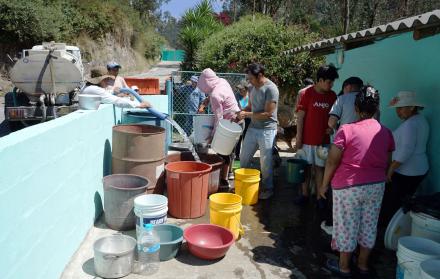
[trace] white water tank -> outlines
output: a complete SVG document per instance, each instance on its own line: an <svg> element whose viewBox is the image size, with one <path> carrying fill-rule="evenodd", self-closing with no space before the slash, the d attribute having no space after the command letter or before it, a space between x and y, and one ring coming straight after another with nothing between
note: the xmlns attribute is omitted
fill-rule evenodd
<svg viewBox="0 0 440 279"><path fill-rule="evenodd" d="M48 43L40 46L36 46L29 50L23 51L23 57L17 61L10 72L11 80L15 86L27 95L31 101L36 101L41 93L48 93L63 94L71 92L80 86L83 81L83 68L78 47L68 47L64 44L60 43L52 44ZM51 53L49 48L53 48Z"/></svg>

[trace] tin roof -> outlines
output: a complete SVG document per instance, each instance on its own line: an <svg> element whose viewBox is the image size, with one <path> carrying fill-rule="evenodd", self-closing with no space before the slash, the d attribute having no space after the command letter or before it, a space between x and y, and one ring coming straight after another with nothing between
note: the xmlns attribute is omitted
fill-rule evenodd
<svg viewBox="0 0 440 279"><path fill-rule="evenodd" d="M422 26L431 25L440 25L440 10L433 10L433 11L396 21L366 29L335 37L304 45L285 51L284 52L285 54L294 53L305 51L309 51L333 47L339 44L352 42L353 41L358 41L367 40L370 38L380 36L385 36L394 33L408 32Z"/></svg>

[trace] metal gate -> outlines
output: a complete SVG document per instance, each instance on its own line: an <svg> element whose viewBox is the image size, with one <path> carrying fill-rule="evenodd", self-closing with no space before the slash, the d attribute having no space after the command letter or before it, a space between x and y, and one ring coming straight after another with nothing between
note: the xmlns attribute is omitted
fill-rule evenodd
<svg viewBox="0 0 440 279"><path fill-rule="evenodd" d="M171 106L171 116L183 129L190 136L193 132L193 116L198 114L196 109L207 96L202 92L200 92L191 84L191 77L194 76L199 77L202 72L186 71L173 71L171 77L172 83ZM228 81L236 95L238 94L238 90L236 87L242 80L246 78L246 74L226 73L216 73L218 77L226 79ZM172 139L173 142L181 142L182 138L173 128ZM203 113L211 114L209 104Z"/></svg>

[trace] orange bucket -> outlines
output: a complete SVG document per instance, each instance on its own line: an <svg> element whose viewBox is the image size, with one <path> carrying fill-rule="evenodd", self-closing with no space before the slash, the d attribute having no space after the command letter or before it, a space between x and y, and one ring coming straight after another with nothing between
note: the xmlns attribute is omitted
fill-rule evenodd
<svg viewBox="0 0 440 279"><path fill-rule="evenodd" d="M209 176L212 167L208 164L200 162L188 161L170 162L165 166L167 183L168 203L169 213L174 217L182 219L197 218L202 216L205 214L207 201Z"/></svg>

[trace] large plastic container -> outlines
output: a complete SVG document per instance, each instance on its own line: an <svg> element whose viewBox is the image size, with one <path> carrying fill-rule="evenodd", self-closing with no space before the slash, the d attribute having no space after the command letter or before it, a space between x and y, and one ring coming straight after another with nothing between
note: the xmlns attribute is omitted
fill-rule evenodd
<svg viewBox="0 0 440 279"><path fill-rule="evenodd" d="M169 213L173 216L180 219L197 218L205 215L208 191L209 174L212 169L211 165L202 162L182 161L168 163L165 167L166 171L167 191L169 202Z"/></svg>
<svg viewBox="0 0 440 279"><path fill-rule="evenodd" d="M412 212L411 210L410 215L412 220L411 231L411 236L415 236L427 238L440 243L440 220L433 217L427 214Z"/></svg>
<svg viewBox="0 0 440 279"><path fill-rule="evenodd" d="M223 155L230 155L234 149L242 133L242 127L236 123L232 122L229 120L221 119L218 124L211 144L211 148L217 153Z"/></svg>
<svg viewBox="0 0 440 279"><path fill-rule="evenodd" d="M141 176L126 174L117 174L113 175L110 175L103 178L104 200L104 208L105 224L112 229L120 231L121 230L129 230L134 229L136 221L134 212L133 211L135 197L145 192L149 184L147 179Z"/></svg>
<svg viewBox="0 0 440 279"><path fill-rule="evenodd" d="M255 169L242 168L235 170L235 193L242 197L242 205L252 205L258 203L258 196L260 177L260 171Z"/></svg>
<svg viewBox="0 0 440 279"><path fill-rule="evenodd" d="M242 204L242 198L238 195L230 193L217 193L210 196L210 223L221 226L230 230L233 234L235 239L239 239L237 238L244 233L240 220L241 216Z"/></svg>
<svg viewBox="0 0 440 279"><path fill-rule="evenodd" d="M287 182L293 184L299 184L304 182L305 180L305 169L307 165L307 161L300 159L288 159L287 162Z"/></svg>
<svg viewBox="0 0 440 279"><path fill-rule="evenodd" d="M407 236L399 239L398 244L398 249L396 254L398 259L398 263L397 267L396 276L397 279L419 279L420 271L419 271L421 262L429 259L433 259L440 258L440 244L428 239L417 237L411 236Z"/></svg>
<svg viewBox="0 0 440 279"><path fill-rule="evenodd" d="M211 136L212 131L214 127L214 115L210 114L198 114L193 116L193 123L194 139L194 143L197 144L202 143L206 143L208 138Z"/></svg>
<svg viewBox="0 0 440 279"><path fill-rule="evenodd" d="M220 175L221 169L224 163L224 160L219 156L215 154L198 154L201 161L202 162L211 165L212 169L210 173L209 172L208 191L208 195L219 192L218 191L220 180ZM181 160L184 161L193 161L195 160L191 152L187 151L189 152L182 152L181 155Z"/></svg>
<svg viewBox="0 0 440 279"><path fill-rule="evenodd" d="M128 86L131 87L135 85L138 86L140 95L156 95L160 94L159 78L150 78L130 77L126 77L124 78Z"/></svg>
<svg viewBox="0 0 440 279"><path fill-rule="evenodd" d="M134 174L146 177L150 183L148 189L148 193L154 193L163 194L163 183L157 183L158 180L163 179L164 172L165 150L165 129L161 127L139 124L133 125L118 125L113 127L112 144L112 171L115 175L119 173L126 174ZM156 187L156 185L161 187Z"/></svg>
<svg viewBox="0 0 440 279"><path fill-rule="evenodd" d="M168 205L168 200L166 196L155 194L148 194L144 195L140 195L134 199L134 212L135 216L136 228L137 236L141 232L141 228L143 228L145 224L154 224L152 225L162 224L166 223L167 219Z"/></svg>
<svg viewBox="0 0 440 279"><path fill-rule="evenodd" d="M431 259L425 261L420 264L420 277L418 278L425 279L436 279L440 278L440 260L438 259Z"/></svg>

